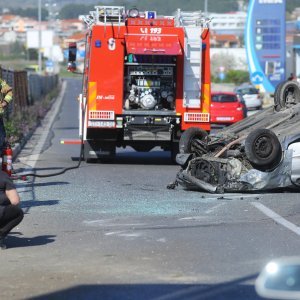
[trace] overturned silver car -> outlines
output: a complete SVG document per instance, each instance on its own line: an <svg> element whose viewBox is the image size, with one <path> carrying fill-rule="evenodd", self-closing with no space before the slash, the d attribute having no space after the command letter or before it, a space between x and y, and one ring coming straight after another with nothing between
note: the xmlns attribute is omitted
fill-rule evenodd
<svg viewBox="0 0 300 300"><path fill-rule="evenodd" d="M208 134L199 128L190 128L182 134L179 145L180 151L176 158L177 163L181 166L174 183L169 185L168 188L174 188L178 183L188 189L198 189L212 193L241 192L293 187L300 188L300 87L298 83L293 81L286 81L277 86L274 96L274 105L259 112L241 121L212 134Z"/></svg>

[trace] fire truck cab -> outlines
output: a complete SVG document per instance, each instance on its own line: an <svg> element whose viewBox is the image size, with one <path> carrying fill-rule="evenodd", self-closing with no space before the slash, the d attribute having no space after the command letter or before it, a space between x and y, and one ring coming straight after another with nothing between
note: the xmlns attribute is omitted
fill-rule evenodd
<svg viewBox="0 0 300 300"><path fill-rule="evenodd" d="M154 147L159 146L165 150L169 150L174 158L178 151L178 144L181 134L190 127L200 128L206 131L210 131L210 74L209 35L208 20L204 18L201 12L183 12L179 8L175 16L157 16L155 11L140 12L135 8L126 11L124 6L96 6L95 11L91 11L89 15L81 16L82 20L87 24L88 29L86 37L85 60L83 70L83 88L80 97L80 134L84 143L84 159L88 161L94 159L111 159L115 156L116 148L130 146L137 151L149 151ZM76 49L72 44L69 49L69 66L71 71L75 71Z"/></svg>

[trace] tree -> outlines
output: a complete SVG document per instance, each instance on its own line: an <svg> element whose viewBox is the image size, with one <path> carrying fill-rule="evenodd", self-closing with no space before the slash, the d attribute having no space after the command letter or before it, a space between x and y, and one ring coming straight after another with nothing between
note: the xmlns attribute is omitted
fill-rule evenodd
<svg viewBox="0 0 300 300"><path fill-rule="evenodd" d="M184 1L180 0L151 0L153 1L145 0L134 0L130 1L120 0L113 1L108 5L125 6L129 9L132 7L137 7L141 11L148 11L155 10L158 14L165 15L172 15L179 7L181 10L190 11L200 10L204 11L204 4L205 0L188 0ZM62 7L60 11L60 19L78 18L78 16L84 14L88 14L89 11L94 10L95 5L102 5L98 3L98 4L93 5L75 4L68 4ZM235 11L239 8L236 0L220 0L216 1L208 1L208 11L220 13L221 12Z"/></svg>
<svg viewBox="0 0 300 300"><path fill-rule="evenodd" d="M24 17L27 17L38 20L38 8L25 8L27 9L19 8L12 8L11 10L10 8L10 13ZM44 8L42 8L41 13L42 20L45 21L48 15L48 11Z"/></svg>
<svg viewBox="0 0 300 300"><path fill-rule="evenodd" d="M67 4L69 5L65 5L60 11L59 16L61 19L76 19L80 16L78 15L84 15L89 13L89 11L94 10L94 5L75 4Z"/></svg>
<svg viewBox="0 0 300 300"><path fill-rule="evenodd" d="M163 0L165 1L157 0L151 0L153 1L145 0L134 0L126 3L126 7L134 6L141 10L141 11L146 10L156 10L158 14L171 15L179 8L182 10L191 11L200 10L204 11L204 6L205 0L184 0L186 1L178 0ZM217 12L215 13L222 12L235 11L239 8L236 0L219 0L217 1L208 1L208 11L211 12ZM119 0L115 0L112 5L124 5L124 1Z"/></svg>
<svg viewBox="0 0 300 300"><path fill-rule="evenodd" d="M211 74L212 72L213 76L218 77L218 76L220 72L220 67L222 67L225 71L226 72L231 69L234 69L236 66L236 61L234 55L232 55L228 53L224 54L225 53L222 53L218 54L214 54L211 58Z"/></svg>
<svg viewBox="0 0 300 300"><path fill-rule="evenodd" d="M249 72L241 70L229 70L226 74L226 82L229 82L234 83L237 85L239 85L245 82L249 82L250 80L249 76Z"/></svg>

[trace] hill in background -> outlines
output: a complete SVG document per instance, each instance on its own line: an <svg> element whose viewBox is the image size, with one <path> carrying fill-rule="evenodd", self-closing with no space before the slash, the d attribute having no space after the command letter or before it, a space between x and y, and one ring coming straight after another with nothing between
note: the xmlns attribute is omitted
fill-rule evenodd
<svg viewBox="0 0 300 300"><path fill-rule="evenodd" d="M181 8L182 10L191 11L200 10L204 11L204 4L205 0L126 0L104 0L100 1L90 0L41 0L42 5L44 10L46 8L45 4L56 4L56 9L59 13L63 9L64 13L61 13L60 18L68 18L69 14L72 18L80 10L79 14L87 14L96 5L117 5L124 6L128 9L134 6L141 10L156 10L158 14L167 15L171 15L175 12L177 8ZM249 0L207 0L208 8L208 12L223 13L240 10L242 7L246 8L248 4ZM37 0L0 0L0 6L2 9L9 8L13 10L18 9L37 8L38 2ZM300 6L299 0L285 0L288 13L294 10L295 8ZM73 16L72 12L73 9Z"/></svg>

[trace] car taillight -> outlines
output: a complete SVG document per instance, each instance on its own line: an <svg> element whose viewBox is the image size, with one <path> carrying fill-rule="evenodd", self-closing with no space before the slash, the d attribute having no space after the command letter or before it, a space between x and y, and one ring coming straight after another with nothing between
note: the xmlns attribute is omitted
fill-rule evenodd
<svg viewBox="0 0 300 300"><path fill-rule="evenodd" d="M242 111L243 109L240 105L238 108L237 106L237 111Z"/></svg>

